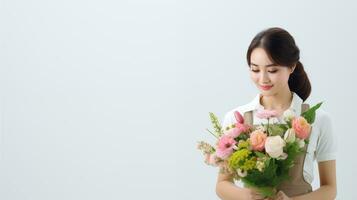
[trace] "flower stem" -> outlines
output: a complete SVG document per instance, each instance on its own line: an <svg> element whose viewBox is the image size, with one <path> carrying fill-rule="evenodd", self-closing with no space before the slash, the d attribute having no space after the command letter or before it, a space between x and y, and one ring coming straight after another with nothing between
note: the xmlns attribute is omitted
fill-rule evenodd
<svg viewBox="0 0 357 200"><path fill-rule="evenodd" d="M208 132L212 134L215 138L219 139L218 136L217 136L212 132L208 129L206 129Z"/></svg>

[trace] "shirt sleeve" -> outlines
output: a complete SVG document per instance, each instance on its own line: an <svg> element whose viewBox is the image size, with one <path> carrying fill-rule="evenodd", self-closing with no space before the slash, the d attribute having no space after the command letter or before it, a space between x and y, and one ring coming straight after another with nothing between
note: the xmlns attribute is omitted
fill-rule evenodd
<svg viewBox="0 0 357 200"><path fill-rule="evenodd" d="M320 131L319 136L317 141L316 154L316 160L319 162L330 160L336 160L337 146L336 136L334 135L334 131L331 117L328 113L324 112L321 115Z"/></svg>
<svg viewBox="0 0 357 200"><path fill-rule="evenodd" d="M222 126L223 130L226 130L224 129L234 123L232 118L233 112L231 111L229 112L227 112L224 116L222 122Z"/></svg>

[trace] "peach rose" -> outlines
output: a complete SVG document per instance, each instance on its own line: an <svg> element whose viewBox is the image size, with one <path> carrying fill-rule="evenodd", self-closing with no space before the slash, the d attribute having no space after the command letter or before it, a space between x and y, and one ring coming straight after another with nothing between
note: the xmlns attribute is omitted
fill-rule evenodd
<svg viewBox="0 0 357 200"><path fill-rule="evenodd" d="M292 122L292 126L294 130L297 137L301 139L307 139L309 137L311 129L311 125L307 122L305 118L300 116L301 117L298 117L294 118Z"/></svg>
<svg viewBox="0 0 357 200"><path fill-rule="evenodd" d="M250 136L250 142L253 150L262 151L264 150L265 143L267 136L263 131L258 129L258 130L253 131Z"/></svg>

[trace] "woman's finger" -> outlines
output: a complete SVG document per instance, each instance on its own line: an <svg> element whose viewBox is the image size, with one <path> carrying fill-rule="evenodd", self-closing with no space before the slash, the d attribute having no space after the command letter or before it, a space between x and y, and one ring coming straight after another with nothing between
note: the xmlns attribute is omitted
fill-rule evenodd
<svg viewBox="0 0 357 200"><path fill-rule="evenodd" d="M259 195L252 195L253 199L256 200L263 200L263 198Z"/></svg>
<svg viewBox="0 0 357 200"><path fill-rule="evenodd" d="M264 200L264 198L261 194L254 192L252 196L253 196L253 199L258 200Z"/></svg>
<svg viewBox="0 0 357 200"><path fill-rule="evenodd" d="M283 195L281 191L279 191L276 196L275 200L282 200L283 199Z"/></svg>

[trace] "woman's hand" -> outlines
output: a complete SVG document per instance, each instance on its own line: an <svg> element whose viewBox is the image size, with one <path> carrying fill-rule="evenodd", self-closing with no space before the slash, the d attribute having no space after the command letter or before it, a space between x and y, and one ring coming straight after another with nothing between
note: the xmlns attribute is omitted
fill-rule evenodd
<svg viewBox="0 0 357 200"><path fill-rule="evenodd" d="M283 191L279 191L275 197L274 196L274 200L293 200L291 198L286 195Z"/></svg>
<svg viewBox="0 0 357 200"><path fill-rule="evenodd" d="M255 189L253 188L245 188L246 192L245 193L245 198L243 199L250 200L269 200L271 199L265 198Z"/></svg>

